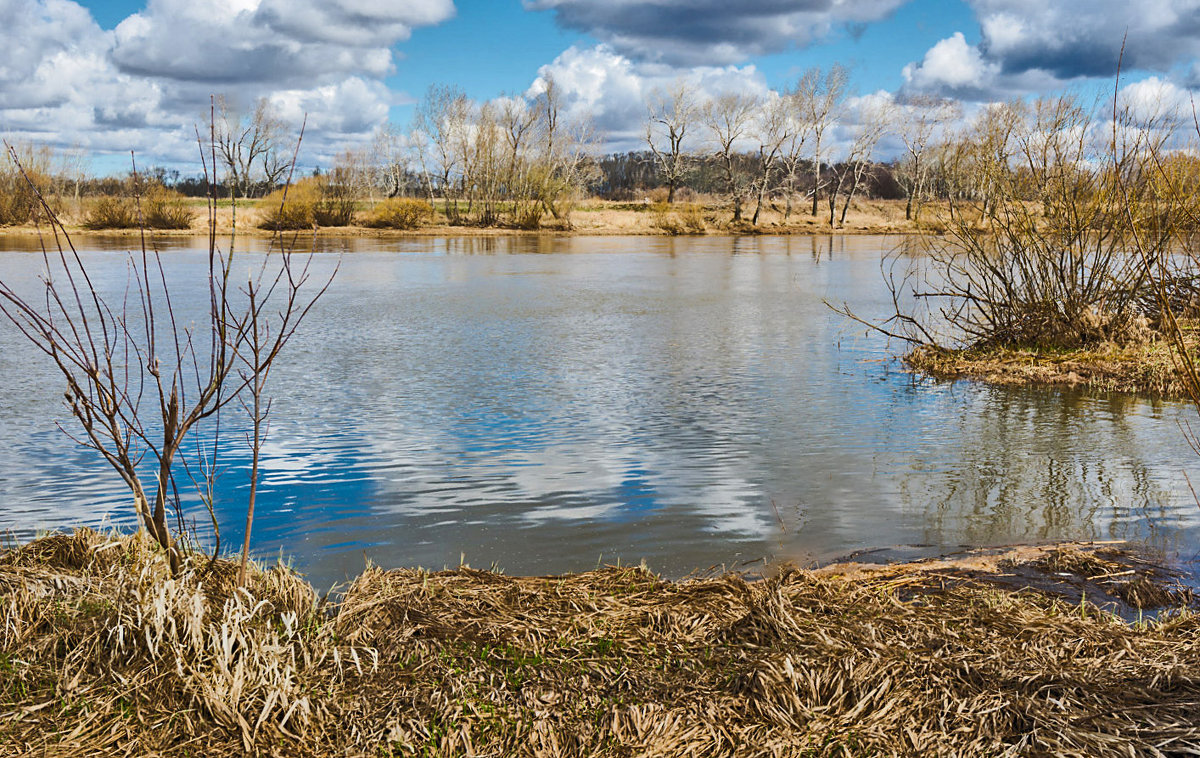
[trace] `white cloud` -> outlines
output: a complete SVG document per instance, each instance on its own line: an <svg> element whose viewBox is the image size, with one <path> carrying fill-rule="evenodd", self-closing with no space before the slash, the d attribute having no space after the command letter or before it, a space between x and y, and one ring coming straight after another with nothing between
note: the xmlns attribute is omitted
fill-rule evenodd
<svg viewBox="0 0 1200 758"><path fill-rule="evenodd" d="M919 64L910 63L904 67L902 74L907 84L920 91L976 92L990 86L998 71L998 66L985 62L978 48L967 44L962 32L956 32L951 37L941 40L930 49Z"/></svg>
<svg viewBox="0 0 1200 758"><path fill-rule="evenodd" d="M1168 80L1153 76L1125 85L1118 94L1118 105L1126 110L1128 116L1135 124L1152 125L1156 128L1169 130L1186 124L1185 131L1190 131L1193 113L1192 106L1197 94Z"/></svg>
<svg viewBox="0 0 1200 758"><path fill-rule="evenodd" d="M569 116L591 116L606 139L607 150L643 150L647 97L656 90L668 90L680 77L688 82L702 99L722 92L734 91L763 96L770 92L765 79L754 66L700 66L687 69L677 69L657 64L634 61L604 44L589 48L570 48L539 70L539 78L530 88L531 95L543 90L543 78L551 74L563 93Z"/></svg>
<svg viewBox="0 0 1200 758"><path fill-rule="evenodd" d="M113 31L103 31L85 8L69 0L0 0L0 17L5 20L4 42L0 46L0 133L67 146L77 145L95 151L139 152L148 161L196 163L193 125L206 117L210 95L217 93L245 106L258 97L269 97L289 124L297 129L304 112L310 113L305 153L329 155L338 143L364 138L384 119L394 98L380 80L394 71L393 45L409 38L414 28L439 23L455 15L453 0L149 0L145 9L124 19Z"/></svg>
<svg viewBox="0 0 1200 758"><path fill-rule="evenodd" d="M410 0L406 3L369 2L365 0L340 0L333 2L266 0L151 0L145 11L131 16L116 27L112 57L124 72L175 80L211 83L255 82L288 86L310 82L326 83L339 77L358 74L379 77L389 74L394 66L390 46L409 37L415 22L436 23L453 15L454 8L450 0ZM185 35L176 34L177 29L188 29Z"/></svg>
<svg viewBox="0 0 1200 758"><path fill-rule="evenodd" d="M910 63L904 70L907 89L985 100L1061 88L1071 83L1094 78L1110 79L1116 75L1119 62L1126 72L1168 73L1200 56L1200 0L1057 0L968 0L980 23L980 42L970 46L960 32L935 44L920 63Z"/></svg>

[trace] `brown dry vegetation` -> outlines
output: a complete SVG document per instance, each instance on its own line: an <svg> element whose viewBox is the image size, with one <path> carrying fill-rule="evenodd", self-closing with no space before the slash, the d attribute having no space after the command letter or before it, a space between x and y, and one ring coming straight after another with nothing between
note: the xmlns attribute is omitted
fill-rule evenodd
<svg viewBox="0 0 1200 758"><path fill-rule="evenodd" d="M199 560L174 579L162 555L135 539L84 531L37 540L0 558L0 755L429 755L528 756L1185 755L1200 750L1200 618L1184 610L1147 623L1129 624L1093 606L1003 584L1023 572L1082 573L1099 591L1141 602L1161 584L1145 566L1110 549L1042 549L966 562L884 567L841 566L813 572L786 568L758 582L732 575L670 582L637 568L609 568L576 575L518 578L464 568L436 573L368 568L335 604L322 604L308 584L285 569L255 570L244 590L234 589L234 564Z"/></svg>
<svg viewBox="0 0 1200 758"><path fill-rule="evenodd" d="M1104 343L1084 348L1063 350L1009 347L972 348L961 350L944 350L929 346L919 347L904 356L904 362L912 369L939 379L951 380L965 378L1003 385L1028 385L1076 387L1103 392L1137 393L1157 397L1187 399L1189 395L1168 342L1156 338L1122 345ZM1188 329L1189 344L1196 345L1195 329Z"/></svg>
<svg viewBox="0 0 1200 758"><path fill-rule="evenodd" d="M844 225L832 228L824 217L814 217L802 211L793 212L786 222L781 211L765 210L758 226L745 223L730 225L728 209L716 200L697 204L681 203L665 209L656 204L591 200L574 209L566 223L546 218L539 228L489 227L450 224L440 211L417 228L405 230L371 228L372 203L361 203L355 226L317 227L314 233L323 236L403 236L524 235L541 233L587 235L652 235L709 233L718 234L890 234L922 232L921 228L904 220L904 201L864 200L853 202ZM272 230L260 228L270 214L278 212L278 199L273 202L239 200L236 212L237 233L253 236L271 236ZM62 218L68 232L85 232L86 210L67 207ZM226 203L217 209L217 233L225 236L234 229L234 211ZM206 236L208 231L205 224L197 223L191 230L155 231L159 236ZM0 226L0 235L29 235L39 233L34 224ZM116 236L129 235L129 230L110 230L100 233ZM196 211L203 211L203 201L192 201ZM696 228L696 216L703 220L703 229ZM310 230L311 222L300 226Z"/></svg>

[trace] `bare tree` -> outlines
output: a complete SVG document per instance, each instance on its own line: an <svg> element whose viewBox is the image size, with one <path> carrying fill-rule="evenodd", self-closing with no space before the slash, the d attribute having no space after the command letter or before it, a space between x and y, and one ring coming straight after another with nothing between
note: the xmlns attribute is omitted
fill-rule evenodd
<svg viewBox="0 0 1200 758"><path fill-rule="evenodd" d="M379 126L374 135L369 150L368 162L372 177L372 185L377 188L387 197L396 197L403 192L408 182L411 157L412 153L410 136L401 132L391 121Z"/></svg>
<svg viewBox="0 0 1200 758"><path fill-rule="evenodd" d="M758 175L755 180L756 204L751 224L757 225L767 193L770 189L774 171L782 155L784 146L794 139L793 134L796 124L790 117L790 104L786 97L776 97L766 102L760 109L754 123L752 130L758 144L757 151Z"/></svg>
<svg viewBox="0 0 1200 758"><path fill-rule="evenodd" d="M374 204L377 185L373 145L357 147L348 147L335 155L327 177L329 182L343 188L346 195L352 199L365 198Z"/></svg>
<svg viewBox="0 0 1200 758"><path fill-rule="evenodd" d="M779 161L783 174L782 179L785 190L785 221L789 220L793 209L793 199L798 191L797 186L800 179L801 165L804 159L806 143L812 133L812 127L800 105L800 95L794 90L783 93L780 105L785 108L785 117L787 121L786 134L779 151Z"/></svg>
<svg viewBox="0 0 1200 758"><path fill-rule="evenodd" d="M466 106L467 98L459 88L441 85L431 85L414 113L414 131L419 133L418 145L426 149L422 151L421 158L425 172L430 176L435 170L440 185L439 189L447 199L447 215L457 216L457 199L454 179L460 169L459 154L456 150L456 138L462 131L461 119L468 110ZM430 180L429 191L431 205L434 198L434 189ZM450 197L454 198L453 211L449 204Z"/></svg>
<svg viewBox="0 0 1200 758"><path fill-rule="evenodd" d="M172 501L183 527L176 466L186 440L249 387L257 399L271 365L328 284L310 285L310 258L297 261L286 247L267 257L240 289L232 280L233 254L217 246L215 183L209 169L218 161L214 122L209 156L200 150L209 187L208 311L198 324L177 315L168 276L158 253L147 246L144 236L139 252L129 255L130 278L124 294L115 298L97 289L85 256L81 255L39 191L38 198L51 221L58 245L43 253L44 271L40 295L22 293L0 280L0 310L36 348L53 360L66 382L65 400L82 433L71 437L103 456L130 489L139 523L167 553L172 570L179 571L183 556L167 519ZM209 462L200 461L207 483L195 482L203 497L212 492L216 444L208 448ZM23 173L15 151L8 147L9 156ZM235 370L239 363L252 367L241 376Z"/></svg>
<svg viewBox="0 0 1200 758"><path fill-rule="evenodd" d="M867 99L860 104L857 124L854 129L854 137L845 160L836 174L836 183L829 193L830 226L834 225L835 209L838 196L845 189L845 198L838 223L844 224L850 204L871 165L876 147L891 125L893 109L890 101Z"/></svg>
<svg viewBox="0 0 1200 758"><path fill-rule="evenodd" d="M222 95L216 99L215 140L221 161L228 173L231 189L244 198L251 196L256 186L261 184L265 190L274 189L289 169L289 159L283 148L284 125L266 98L258 99L250 113L241 112Z"/></svg>
<svg viewBox="0 0 1200 758"><path fill-rule="evenodd" d="M407 145L416 160L419 169L427 200L431 208L434 208L435 197L434 180L431 166L433 162L434 148L432 141L428 134L415 123L406 138Z"/></svg>
<svg viewBox="0 0 1200 758"><path fill-rule="evenodd" d="M920 209L927 190L930 171L928 151L944 126L955 119L961 111L959 104L951 100L925 95L916 95L908 98L899 105L896 121L898 133L905 146L905 155L898 177L907 194L906 211L906 220L919 219Z"/></svg>
<svg viewBox="0 0 1200 758"><path fill-rule="evenodd" d="M504 169L506 162L505 138L500 122L499 106L489 102L479 108L474 121L472 132L473 144L471 170L471 195L479 199L480 224L491 226L499 222L500 215L500 203L505 192Z"/></svg>
<svg viewBox="0 0 1200 758"><path fill-rule="evenodd" d="M668 92L655 90L648 100L648 116L645 139L654 157L657 168L668 188L668 203L674 202L676 192L690 168L688 154L683 151L682 144L689 130L699 114L699 106L695 91L685 80L679 79Z"/></svg>
<svg viewBox="0 0 1200 758"><path fill-rule="evenodd" d="M848 90L849 72L842 64L834 64L826 73L816 67L808 69L801 77L794 92L795 101L799 115L812 133L812 166L814 185L812 191L812 215L816 216L818 212L818 197L823 186L821 177L823 149L827 131L838 122Z"/></svg>
<svg viewBox="0 0 1200 758"><path fill-rule="evenodd" d="M731 220L735 223L742 221L745 184L744 179L736 164L737 144L749 134L755 114L760 104L758 98L742 93L730 93L720 94L706 104L703 111L703 122L715 147L714 154L721 168L726 192L732 205L733 216Z"/></svg>
<svg viewBox="0 0 1200 758"><path fill-rule="evenodd" d="M558 221L568 224L571 210L578 197L595 175L592 155L598 141L591 119L587 116L571 117L565 112L562 89L551 75L543 77L541 90L532 104L537 116L535 127L541 147L533 163L533 175L542 207Z"/></svg>
<svg viewBox="0 0 1200 758"><path fill-rule="evenodd" d="M1017 137L1028 117L1028 106L1019 100L1007 103L993 103L982 111L972 130L966 133L952 152L952 174L956 183L962 190L960 194L980 202L980 219L985 223L992 218L996 205L1003 201L1002 192L1011 179L1010 163L1017 158L1018 144ZM954 204L950 204L950 212L952 217L958 212Z"/></svg>
<svg viewBox="0 0 1200 758"><path fill-rule="evenodd" d="M533 187L531 154L532 142L536 137L538 113L523 97L511 96L501 98L497 115L499 128L503 139L506 162L504 182L511 205L510 216L519 225L523 225L531 210L531 203L537 201L537 193Z"/></svg>

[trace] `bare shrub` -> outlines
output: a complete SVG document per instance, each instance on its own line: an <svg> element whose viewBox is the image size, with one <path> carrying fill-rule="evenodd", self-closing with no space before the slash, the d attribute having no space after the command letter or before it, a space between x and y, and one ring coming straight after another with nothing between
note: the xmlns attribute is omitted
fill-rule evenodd
<svg viewBox="0 0 1200 758"><path fill-rule="evenodd" d="M950 146L947 163L965 189L962 198L953 197L938 222L946 226L945 239L925 239L913 249L902 248L893 256L890 280L897 308L892 320L902 325L897 336L937 347L1026 347L1070 349L1106 342L1122 344L1146 339L1160 314L1155 292L1160 283L1169 283L1171 299L1192 300L1200 293L1195 266L1186 256L1173 255L1178 223L1156 199L1152 151L1146 150L1147 140L1161 139L1158 129L1144 129L1106 137L1090 111L1069 95L1026 104L1018 102L986 109L973 128Z"/></svg>
<svg viewBox="0 0 1200 758"><path fill-rule="evenodd" d="M653 210L661 205L666 205L674 201L667 198L671 195L669 188L664 186L652 188L645 193L645 199L649 200L654 206Z"/></svg>
<svg viewBox="0 0 1200 758"><path fill-rule="evenodd" d="M349 182L331 179L327 177L318 177L315 182L318 189L318 196L313 205L313 221L317 226L332 227L348 226L353 224L356 211L356 199L353 187Z"/></svg>
<svg viewBox="0 0 1200 758"><path fill-rule="evenodd" d="M39 195L43 210L55 225L56 248L45 253L40 293L21 292L0 280L0 312L58 368L66 384L65 401L79 427L73 439L102 456L129 487L140 528L147 530L167 556L173 573L182 569L186 550L178 542L184 529L177 462L186 464L184 444L231 402L242 401L252 413L254 462L261 446L263 391L271 366L329 282L308 290L310 257L297 264L287 248L267 257L238 284L231 283L233 255L216 244L216 195L209 196L208 312L198 322L177 320L169 278L158 254L143 241L139 251L128 255L129 279L124 294L113 296L95 290L86 257L78 253L65 229ZM187 472L219 531L212 505L219 429L208 428L213 439L196 441L195 467ZM125 224L123 200L106 201L103 218ZM252 514L257 465L252 468L248 521ZM168 523L168 511L173 504L178 518L176 530ZM18 171L22 168L15 150L8 153Z"/></svg>
<svg viewBox="0 0 1200 758"><path fill-rule="evenodd" d="M337 227L350 225L355 221L356 201L348 185L331 181L324 177L311 177L298 181L293 185L271 193L259 202L258 207L262 210L259 222L260 228L278 231L311 229L315 227Z"/></svg>
<svg viewBox="0 0 1200 758"><path fill-rule="evenodd" d="M141 200L144 226L153 229L182 230L189 229L196 216L196 212L187 205L185 197L181 193L158 185L153 185Z"/></svg>
<svg viewBox="0 0 1200 758"><path fill-rule="evenodd" d="M28 223L33 219L38 207L36 196L16 172L5 172L0 174L0 225L16 225Z"/></svg>
<svg viewBox="0 0 1200 758"><path fill-rule="evenodd" d="M90 203L82 224L84 228L92 230L117 229L129 229L138 227L138 215L136 207L132 199L119 196L101 196Z"/></svg>
<svg viewBox="0 0 1200 758"><path fill-rule="evenodd" d="M515 210L513 216L513 224L518 228L528 230L535 230L541 227L544 214L543 206L539 204L522 203Z"/></svg>
<svg viewBox="0 0 1200 758"><path fill-rule="evenodd" d="M432 206L426 201L413 198L390 198L379 203L374 207L366 223L368 227L408 230L416 229L427 224L432 220L434 212Z"/></svg>
<svg viewBox="0 0 1200 758"><path fill-rule="evenodd" d="M277 231L291 231L311 229L316 225L316 207L321 198L319 187L311 180L302 180L292 186L272 192L260 201L257 207L261 209L259 228Z"/></svg>
<svg viewBox="0 0 1200 758"><path fill-rule="evenodd" d="M654 204L651 208L652 217L650 226L671 235L704 234L707 230L702 206L692 203L681 203L669 204L664 201Z"/></svg>
<svg viewBox="0 0 1200 758"><path fill-rule="evenodd" d="M24 175L8 160L0 161L0 194L0 226L27 224L33 222L43 210L38 196L40 192L56 213L62 211L61 200L50 192L54 185L54 156L48 148L26 144L12 147L15 154L19 156L25 169Z"/></svg>

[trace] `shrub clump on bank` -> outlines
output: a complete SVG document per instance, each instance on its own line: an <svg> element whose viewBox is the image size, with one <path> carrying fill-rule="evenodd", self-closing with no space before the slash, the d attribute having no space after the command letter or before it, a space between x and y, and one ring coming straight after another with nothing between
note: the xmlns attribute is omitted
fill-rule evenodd
<svg viewBox="0 0 1200 758"><path fill-rule="evenodd" d="M141 200L145 225L151 229L174 230L189 230L196 216L195 210L187 205L185 197L179 192L160 186L153 186Z"/></svg>
<svg viewBox="0 0 1200 758"><path fill-rule="evenodd" d="M342 227L354 224L356 203L348 187L341 183L331 181L325 177L311 177L299 181L284 189L276 190L258 202L257 207L261 209L259 227L274 231L294 231L324 227Z"/></svg>
<svg viewBox="0 0 1200 758"><path fill-rule="evenodd" d="M366 570L335 605L323 605L309 585L285 569L254 570L245 589L235 588L233 563L193 559L177 577L148 542L81 531L37 540L0 558L0 754L336 755L767 756L878 754L939 755L1091 755L1139 752L1151 744L1181 753L1200 748L1198 617L1186 612L1133 626L1090 607L991 584L950 568L860 570L854 575L786 570L756 583L736 576L669 582L636 568L610 568L576 575L518 578L464 568L443 572ZM1028 565L1048 570L1123 575L1109 560L1050 552ZM1116 592L1130 582L1108 578Z"/></svg>
<svg viewBox="0 0 1200 758"><path fill-rule="evenodd" d="M651 226L669 235L701 235L706 233L707 229L702 207L694 203L681 203L670 205L664 202L654 204L651 208L652 217Z"/></svg>
<svg viewBox="0 0 1200 758"><path fill-rule="evenodd" d="M100 196L91 202L82 224L84 228L91 230L120 229L136 229L140 227L159 230L189 230L196 214L187 204L183 194L158 185L149 188L140 200L140 224L139 219L139 200L129 196Z"/></svg>
<svg viewBox="0 0 1200 758"><path fill-rule="evenodd" d="M364 225L374 228L384 228L404 230L413 230L430 223L434 214L434 209L427 201L413 198L390 198L377 203Z"/></svg>

